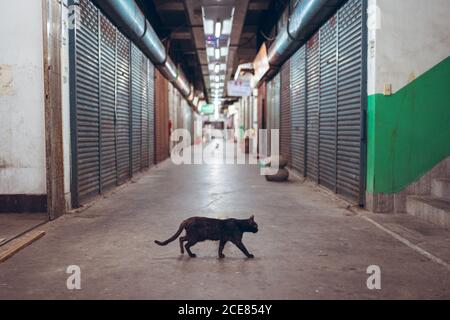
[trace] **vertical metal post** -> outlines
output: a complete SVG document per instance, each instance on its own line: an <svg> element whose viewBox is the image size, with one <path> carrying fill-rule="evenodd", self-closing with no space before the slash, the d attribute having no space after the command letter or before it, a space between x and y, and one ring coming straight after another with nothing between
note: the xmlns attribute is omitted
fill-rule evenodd
<svg viewBox="0 0 450 320"><path fill-rule="evenodd" d="M335 182L334 191L337 195L338 191L338 149L339 143L338 145L339 131L339 63L340 53L339 48L340 48L339 44L340 32L340 9L336 15L336 52L335 56L336 70L336 98L335 121Z"/></svg>
<svg viewBox="0 0 450 320"><path fill-rule="evenodd" d="M361 125L360 168L360 188L359 203L360 207L365 207L366 202L367 166L367 111L368 103L367 80L368 74L367 70L368 56L368 28L367 24L368 14L368 0L362 0L362 43L361 47L362 53L362 66L361 97L362 101L361 110Z"/></svg>
<svg viewBox="0 0 450 320"><path fill-rule="evenodd" d="M99 193L102 194L102 88L102 52L101 48L102 42L101 17L101 13L99 9L97 14L98 18L98 55L99 59L98 66L98 82L99 86L98 99L99 106L98 104L99 126L98 132L99 138Z"/></svg>
<svg viewBox="0 0 450 320"><path fill-rule="evenodd" d="M69 29L69 62L70 84L70 105L71 139L71 191L72 207L77 209L80 205L79 198L78 160L78 142L77 109L77 70L76 66L77 62L77 52L76 48L77 38L77 29L81 26L76 25ZM79 0L69 0L69 7L74 8L79 5ZM79 14L79 10L76 10L76 14ZM74 20L78 22L78 17Z"/></svg>

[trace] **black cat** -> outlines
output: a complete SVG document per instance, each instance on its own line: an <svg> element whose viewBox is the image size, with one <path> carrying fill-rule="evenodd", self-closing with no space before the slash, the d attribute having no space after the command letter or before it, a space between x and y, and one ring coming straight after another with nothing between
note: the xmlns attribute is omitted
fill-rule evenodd
<svg viewBox="0 0 450 320"><path fill-rule="evenodd" d="M198 217L194 217L186 220L181 224L179 229L175 235L169 239L163 242L155 241L155 243L161 246L165 246L174 241L179 237L185 229L187 234L179 239L180 243L181 253L184 254L184 250L183 243L187 242L185 246L186 250L191 258L195 258L197 256L191 252L190 248L199 242L208 240L215 241L220 241L219 250L219 258L225 258L223 251L225 244L229 241L236 245L248 258L254 258L253 254L250 254L242 242L243 234L244 232L258 233L258 226L254 219L254 215L249 219L245 220L231 219L223 220Z"/></svg>

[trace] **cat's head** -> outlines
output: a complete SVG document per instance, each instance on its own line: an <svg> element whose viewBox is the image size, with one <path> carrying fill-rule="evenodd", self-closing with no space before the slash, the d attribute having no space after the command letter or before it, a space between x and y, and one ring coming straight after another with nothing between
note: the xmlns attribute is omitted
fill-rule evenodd
<svg viewBox="0 0 450 320"><path fill-rule="evenodd" d="M258 230L258 225L255 221L254 215L249 219L247 220L248 224L248 228L247 231L249 232L256 233L260 230Z"/></svg>

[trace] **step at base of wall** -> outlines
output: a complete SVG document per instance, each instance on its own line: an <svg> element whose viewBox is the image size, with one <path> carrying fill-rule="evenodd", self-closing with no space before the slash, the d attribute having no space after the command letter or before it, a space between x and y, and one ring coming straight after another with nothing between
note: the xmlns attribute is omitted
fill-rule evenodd
<svg viewBox="0 0 450 320"><path fill-rule="evenodd" d="M407 213L434 224L447 229L450 229L450 201L428 196L409 196L407 199L406 210L407 208Z"/></svg>
<svg viewBox="0 0 450 320"><path fill-rule="evenodd" d="M432 185L432 190L431 192L433 197L445 199L445 200L450 201L450 178L439 178L441 179L437 179L433 180Z"/></svg>

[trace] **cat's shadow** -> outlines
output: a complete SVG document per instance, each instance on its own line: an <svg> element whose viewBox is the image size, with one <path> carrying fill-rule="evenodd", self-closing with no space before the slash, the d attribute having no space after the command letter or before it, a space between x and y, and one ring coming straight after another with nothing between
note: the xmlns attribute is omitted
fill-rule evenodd
<svg viewBox="0 0 450 320"><path fill-rule="evenodd" d="M212 261L221 263L225 263L228 261L235 261L233 262L240 261L245 261L249 262L254 261L258 261L259 259L258 257L251 259L238 257L228 256L227 257L223 259L219 259L218 257L208 256L199 256L195 258L190 258L189 256L183 255L178 255L180 256L160 257L152 258L152 260L167 261L177 261L189 263L204 261Z"/></svg>

